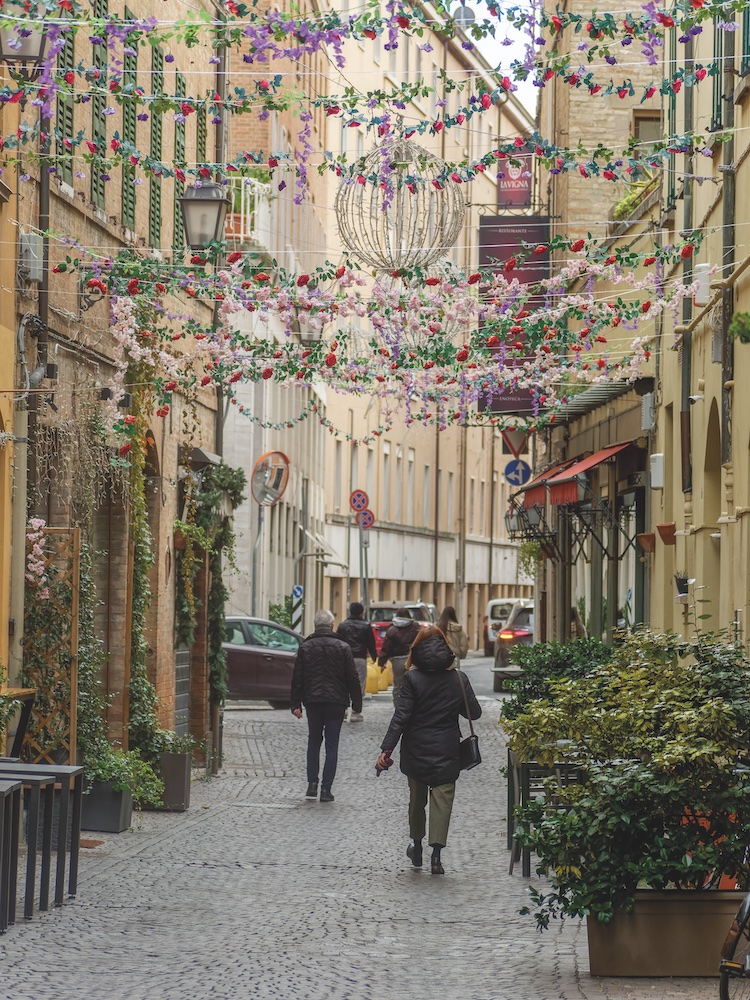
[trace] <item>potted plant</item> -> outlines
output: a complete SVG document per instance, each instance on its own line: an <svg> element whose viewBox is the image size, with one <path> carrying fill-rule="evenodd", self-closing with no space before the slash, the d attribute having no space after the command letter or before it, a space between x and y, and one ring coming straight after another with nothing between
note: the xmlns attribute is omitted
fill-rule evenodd
<svg viewBox="0 0 750 1000"><path fill-rule="evenodd" d="M190 801L191 773L193 753L197 745L197 740L191 735L181 735L168 731L162 731L162 749L157 752L156 770L164 785L162 796L157 808L172 811L186 811L189 807Z"/></svg>
<svg viewBox="0 0 750 1000"><path fill-rule="evenodd" d="M86 793L83 798L82 829L118 833L130 828L134 801L141 805L160 804L164 785L152 766L135 751L125 751L104 742L96 755L88 754L84 762L86 785Z"/></svg>
<svg viewBox="0 0 750 1000"><path fill-rule="evenodd" d="M516 809L516 837L538 855L537 873L550 875L549 883L531 889L533 915L542 930L556 917L587 916L591 970L594 975L714 975L720 947L741 893L704 890L719 884L722 876L739 889L750 886L750 862L746 854L750 837L750 771L741 762L750 737L750 665L740 649L720 635L704 634L688 645L675 635L658 635L641 630L626 638L608 661L583 676L551 682L547 695L527 703L515 718L504 720L510 747L524 759L549 764L560 760L578 764L582 779L578 784L557 785L545 795Z"/></svg>

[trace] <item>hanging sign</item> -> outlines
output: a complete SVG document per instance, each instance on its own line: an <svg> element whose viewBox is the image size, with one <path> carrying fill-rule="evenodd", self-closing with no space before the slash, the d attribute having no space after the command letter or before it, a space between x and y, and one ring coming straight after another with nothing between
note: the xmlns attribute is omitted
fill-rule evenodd
<svg viewBox="0 0 750 1000"><path fill-rule="evenodd" d="M523 430L504 430L501 431L501 436L513 455L517 458L527 450L528 436L528 432Z"/></svg>
<svg viewBox="0 0 750 1000"><path fill-rule="evenodd" d="M506 161L501 164L497 181L497 209L527 208L531 206L532 198L533 166L531 153L513 154L512 158L520 161L519 165L514 165Z"/></svg>

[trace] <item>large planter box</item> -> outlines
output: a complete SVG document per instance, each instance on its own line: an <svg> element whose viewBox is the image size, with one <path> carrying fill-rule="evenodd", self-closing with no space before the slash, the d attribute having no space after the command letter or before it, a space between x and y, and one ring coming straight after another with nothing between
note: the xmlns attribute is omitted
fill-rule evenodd
<svg viewBox="0 0 750 1000"><path fill-rule="evenodd" d="M190 800L192 753L171 753L165 752L158 755L158 772L164 783L163 801L161 809L171 811L184 811L189 808Z"/></svg>
<svg viewBox="0 0 750 1000"><path fill-rule="evenodd" d="M633 913L618 913L610 924L604 924L591 917L587 921L590 968L591 976L620 977L717 977L721 949L733 919L746 893L739 891L663 891L637 890Z"/></svg>
<svg viewBox="0 0 750 1000"><path fill-rule="evenodd" d="M114 790L113 783L95 780L87 783L87 791L83 797L82 820L82 829L101 832L120 833L130 828L132 818L133 806L132 793L128 790Z"/></svg>

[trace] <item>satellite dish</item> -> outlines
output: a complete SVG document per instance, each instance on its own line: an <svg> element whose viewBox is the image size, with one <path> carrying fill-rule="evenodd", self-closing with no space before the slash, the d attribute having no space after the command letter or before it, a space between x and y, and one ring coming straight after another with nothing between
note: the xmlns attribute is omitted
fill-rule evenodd
<svg viewBox="0 0 750 1000"><path fill-rule="evenodd" d="M256 462L251 477L251 490L253 498L260 506L273 506L279 501L287 486L289 475L289 460L285 454L279 451L269 451L261 456Z"/></svg>

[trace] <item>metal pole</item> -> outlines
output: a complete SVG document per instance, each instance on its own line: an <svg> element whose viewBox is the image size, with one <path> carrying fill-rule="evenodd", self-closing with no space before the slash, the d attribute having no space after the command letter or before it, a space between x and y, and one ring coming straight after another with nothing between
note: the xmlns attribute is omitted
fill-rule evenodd
<svg viewBox="0 0 750 1000"><path fill-rule="evenodd" d="M360 596L365 599L366 589L364 563L364 536L363 529L360 523L358 523L359 562ZM361 602L366 605L366 599Z"/></svg>
<svg viewBox="0 0 750 1000"><path fill-rule="evenodd" d="M258 559L260 543L262 538L263 514L263 505L258 505L258 517L256 535L256 539L253 547L252 562L251 593L251 613L252 617L257 617L257 601L258 579Z"/></svg>
<svg viewBox="0 0 750 1000"><path fill-rule="evenodd" d="M489 524L489 547L488 570L488 583L487 600L492 600L493 572L494 525L495 503L495 460L496 432L494 427L490 428L491 437L490 462L491 466L490 471L490 501Z"/></svg>
<svg viewBox="0 0 750 1000"><path fill-rule="evenodd" d="M736 177L734 129L735 119L734 109L735 67L735 39L733 31L724 31L724 52L722 110L722 119L729 139L724 145L724 162L720 168L723 172L722 215L723 246L722 251L722 278L727 279L733 270L735 258L735 227ZM734 286L724 285L722 289L722 331L721 458L722 465L726 466L732 462L732 388L734 376L734 341L727 333L734 309ZM732 23L735 19L735 12L727 12L726 20Z"/></svg>
<svg viewBox="0 0 750 1000"><path fill-rule="evenodd" d="M438 407L437 419L435 427L435 461L434 484L435 493L434 512L433 555L433 591L432 602L436 607L438 603L439 571L439 528L440 506L440 415ZM450 525L447 530L452 530Z"/></svg>

